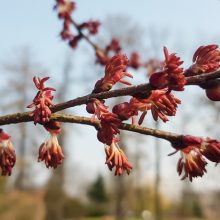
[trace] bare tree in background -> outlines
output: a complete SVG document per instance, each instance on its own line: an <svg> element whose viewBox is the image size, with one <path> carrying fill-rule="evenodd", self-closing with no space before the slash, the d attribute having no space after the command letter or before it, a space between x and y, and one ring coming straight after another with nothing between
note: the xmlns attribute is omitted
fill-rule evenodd
<svg viewBox="0 0 220 220"><path fill-rule="evenodd" d="M67 161L68 160L64 160L64 163L56 169L56 172L52 172L52 174L48 183L47 188L45 195L45 199L46 213L45 220L62 220L64 215L63 213L64 203L64 198L65 198L64 194L65 172L65 165ZM72 62L72 53L67 55L63 68L62 77L62 81L60 84L59 92L56 97L57 97L57 101L60 102L67 99L67 95L69 91L69 87L71 84ZM64 123L63 125L62 123L62 132L60 136L59 137L59 141L60 145L63 147L64 155L66 151L66 144L65 142L67 134Z"/></svg>
<svg viewBox="0 0 220 220"><path fill-rule="evenodd" d="M32 80L33 76L40 72L42 69L42 67L34 61L33 56L29 48L24 48L19 51L19 56L17 56L16 61L12 60L7 61L2 63L3 69L8 73L7 78L8 82L7 87L3 89L1 93L5 93L1 96L2 98L2 104L1 109L4 113L4 110L9 109L15 111L25 111L28 103L30 102L33 89L33 84ZM19 130L19 137L16 133L18 144L17 152L18 158L17 169L17 173L14 184L14 188L24 190L31 186L31 159L33 152L33 148L29 147L36 145L36 135L34 136L30 134L29 125L26 123L22 123L17 125ZM15 98L15 100L12 99Z"/></svg>
<svg viewBox="0 0 220 220"><path fill-rule="evenodd" d="M159 139L155 139L155 176L154 185L155 193L154 191L155 197L154 202L155 220L162 220L163 218L162 213L162 209L160 193L161 175L161 150L160 141ZM161 54L161 50L163 42L168 37L168 33L167 30L163 30L157 31L154 27L150 27L148 31L148 37L150 45L150 49L153 53L153 57L159 60L160 60L160 58L159 54ZM160 122L158 121L156 122L155 123L155 127L156 129L160 129Z"/></svg>
<svg viewBox="0 0 220 220"><path fill-rule="evenodd" d="M122 51L129 55L132 51L133 53L135 48L141 48L139 52L143 52L144 48L143 43L144 32L142 28L134 22L128 17L124 15L113 15L115 16L110 16L106 18L106 19L103 23L103 28L104 32L99 41L100 43L108 38L108 42L105 41L105 44L109 42L113 38L118 39L123 49L127 49ZM115 216L117 220L121 220L125 218L125 217L128 212L128 204L127 198L128 190L128 179L123 175L119 177L113 177L112 181L114 182L115 208ZM128 153L124 147L125 146L124 139L125 134L121 133L120 136L120 145L125 153L128 154ZM118 103L125 101L119 98L115 101ZM136 33L135 35L132 33Z"/></svg>

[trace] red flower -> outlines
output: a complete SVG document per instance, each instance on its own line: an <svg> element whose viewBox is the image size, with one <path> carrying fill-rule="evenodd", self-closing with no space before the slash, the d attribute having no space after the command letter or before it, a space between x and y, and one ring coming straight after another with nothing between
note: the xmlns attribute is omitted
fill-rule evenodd
<svg viewBox="0 0 220 220"><path fill-rule="evenodd" d="M198 148L197 148L189 146L188 147L181 150L181 157L178 162L177 167L178 174L181 175L183 171L184 173L181 179L189 178L190 181L192 181L192 179L199 176L202 177L206 171L205 167L207 164L207 163L204 158L203 158L201 153Z"/></svg>
<svg viewBox="0 0 220 220"><path fill-rule="evenodd" d="M220 52L218 49L217 51L218 45L212 44L214 45L201 46L198 48L194 54L193 59L194 64L187 70L186 70L185 74L186 76L190 76L197 75L203 73L207 73L216 71L220 66Z"/></svg>
<svg viewBox="0 0 220 220"><path fill-rule="evenodd" d="M202 138L189 135L187 135L183 137L183 142L184 144L192 146L198 148L203 156L204 156L209 160L213 162L218 163L220 162L220 142L214 139L208 138Z"/></svg>
<svg viewBox="0 0 220 220"><path fill-rule="evenodd" d="M207 82L206 82L202 85L200 85L201 87L205 89L206 95L210 100L215 101L220 101L220 80L218 79L214 79L216 80L211 80Z"/></svg>
<svg viewBox="0 0 220 220"><path fill-rule="evenodd" d="M184 90L184 86L186 82L183 70L183 68L180 68L180 65L184 62L180 60L180 57L177 57L175 53L173 53L169 55L168 51L166 47L164 47L165 63L164 69L160 72L153 73L150 77L149 81L151 82L149 83L158 89L162 89L168 87L170 91L171 90L180 91Z"/></svg>
<svg viewBox="0 0 220 220"><path fill-rule="evenodd" d="M99 101L101 100L94 99L92 102L88 103L86 108L88 113L94 114L93 115L92 119L93 121L96 116L100 121L100 128L99 128L97 133L97 137L99 141L109 145L111 144L113 139L116 134L120 133L119 128L118 130L119 125L120 127L121 121L118 117L117 114L112 113L108 111L108 107L104 105L104 102Z"/></svg>
<svg viewBox="0 0 220 220"><path fill-rule="evenodd" d="M64 20L63 29L60 34L61 38L64 40L71 40L74 36L71 31L70 29L71 21L69 19L65 19L67 20Z"/></svg>
<svg viewBox="0 0 220 220"><path fill-rule="evenodd" d="M220 162L220 142L214 139L208 138L205 139L204 138L201 144L200 150L203 155L209 160L213 162L218 163Z"/></svg>
<svg viewBox="0 0 220 220"><path fill-rule="evenodd" d="M79 42L82 38L82 36L80 35L75 35L77 36L73 36L71 40L69 42L70 47L74 49L76 48Z"/></svg>
<svg viewBox="0 0 220 220"><path fill-rule="evenodd" d="M138 111L135 106L134 108L132 104L132 101L129 102L131 103L126 102L118 104L113 107L112 112L118 115L119 118L123 121L123 120L127 120L133 116L136 115L138 115ZM132 98L131 100L133 100Z"/></svg>
<svg viewBox="0 0 220 220"><path fill-rule="evenodd" d="M159 116L165 123L169 119L165 116L175 116L177 107L181 102L180 100L176 98L173 94L169 93L168 93L166 89L162 89L164 90L153 90L148 98L144 99L137 98L133 97L131 98L129 103L127 102L122 103L114 106L112 111L122 120L126 120L136 115L138 115L138 111L142 112L142 114L139 120L138 124L141 125L146 115L148 110L151 110L152 115L155 121L157 121Z"/></svg>
<svg viewBox="0 0 220 220"><path fill-rule="evenodd" d="M89 22L85 22L80 25L79 26L80 29L82 29L86 28L89 32L92 36L93 35L97 33L100 25L101 23L98 21L87 21Z"/></svg>
<svg viewBox="0 0 220 220"><path fill-rule="evenodd" d="M111 43L110 41L109 45L106 46L106 50L108 54L109 51L112 51L116 53L119 53L121 51L121 47L118 39L114 38L112 38Z"/></svg>
<svg viewBox="0 0 220 220"><path fill-rule="evenodd" d="M123 80L122 78L126 76L132 78L132 76L130 73L126 72L126 68L127 68L129 62L126 56L122 54L118 54L114 56L113 56L107 64L105 70L105 75L102 79L98 80L93 91L93 93L96 93L110 90L114 84L115 84L118 82L125 83L123 84L132 85L127 81Z"/></svg>
<svg viewBox="0 0 220 220"><path fill-rule="evenodd" d="M168 93L166 89L162 89L164 90L153 90L150 96L146 99L140 99L134 98L130 101L134 102L131 104L137 109L143 112L143 116L140 119L139 124L141 124L146 113L146 111L151 110L152 115L155 121L157 121L158 117L163 120L163 122L169 121L168 120L167 116L175 116L177 107L181 102L180 100L176 98L173 94L169 93Z"/></svg>
<svg viewBox="0 0 220 220"><path fill-rule="evenodd" d="M10 136L1 129L0 130L0 161L1 175L4 176L10 176L12 172L12 168L14 167L16 161L16 157L14 148L10 139Z"/></svg>
<svg viewBox="0 0 220 220"><path fill-rule="evenodd" d="M98 130L97 137L99 141L108 145L110 145L111 144L113 139L115 135L120 133L119 129L117 128L121 125L121 121L116 114L115 114L108 112L109 113L102 114L100 120L100 122L101 128Z"/></svg>
<svg viewBox="0 0 220 220"><path fill-rule="evenodd" d="M129 63L129 67L130 66L135 69L137 69L142 66L142 63L139 53L135 52L134 51L131 55Z"/></svg>
<svg viewBox="0 0 220 220"><path fill-rule="evenodd" d="M93 99L92 101L87 104L86 109L88 113L93 114L94 114L93 117L93 118L98 117L96 118L101 119L101 116L104 114L109 113L108 108L105 104L104 106L104 101L101 101L97 99Z"/></svg>
<svg viewBox="0 0 220 220"><path fill-rule="evenodd" d="M220 162L220 142L216 140L208 138L202 138L189 135L187 135L182 138L182 144L178 145L173 144L173 146L176 150L181 152L181 158L180 158L177 166L177 170L180 176L184 171L184 174L182 178L183 179L184 179L188 177L191 182L192 178L200 176L202 177L206 171L205 167L207 163L204 157L213 162L218 163ZM171 155L174 153L170 154Z"/></svg>
<svg viewBox="0 0 220 220"><path fill-rule="evenodd" d="M121 175L125 170L129 175L132 168L132 165L129 163L127 158L125 154L118 144L118 140L115 138L114 138L110 146L105 146L106 159L106 163L111 171L115 166L115 175L117 176Z"/></svg>
<svg viewBox="0 0 220 220"><path fill-rule="evenodd" d="M59 18L62 18L66 19L71 17L71 13L74 11L75 7L75 2L73 2L69 0L56 0L57 2L56 6L55 4L55 9L57 9Z"/></svg>
<svg viewBox="0 0 220 220"><path fill-rule="evenodd" d="M63 151L60 145L59 145L57 137L60 133L61 131L59 122L50 122L44 125L47 130L48 130L50 134L50 138L46 142L42 143L39 149L39 153L38 162L43 161L45 162L47 168L52 167L55 169L58 165L62 164L64 157Z"/></svg>
<svg viewBox="0 0 220 220"><path fill-rule="evenodd" d="M42 78L42 79L38 77L34 77L33 80L36 87L39 90L33 101L34 102L26 107L29 108L35 107L35 109L31 114L31 116L34 116L34 122L35 124L39 122L42 123L49 121L51 114L50 106L51 107L53 106L52 99L53 101L52 91L55 91L55 88L45 87L44 83L50 78L48 77Z"/></svg>

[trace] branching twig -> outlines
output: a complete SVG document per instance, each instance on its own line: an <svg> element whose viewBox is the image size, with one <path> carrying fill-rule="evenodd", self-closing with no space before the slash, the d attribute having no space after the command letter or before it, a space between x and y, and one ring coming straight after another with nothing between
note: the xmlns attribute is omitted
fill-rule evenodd
<svg viewBox="0 0 220 220"><path fill-rule="evenodd" d="M172 143L181 143L182 141L182 135L177 134L160 130L156 129L153 129L136 125L129 124L125 123L123 123L118 127L122 130L125 130L138 133L141 134L153 136L159 138L164 139ZM93 126L96 128L99 128L99 123L96 119L95 121L91 120L91 118L78 116L64 114L60 114L54 113L56 114L52 114L51 119L52 120L56 121L73 123L84 124L88 125Z"/></svg>
<svg viewBox="0 0 220 220"><path fill-rule="evenodd" d="M132 86L116 90L106 91L108 92L103 92L95 94L91 94L84 96L65 102L58 104L51 108L52 112L56 112L59 111L76 106L83 105L81 104L86 104L93 98L101 99L105 99L122 96L132 96L136 94L141 92L146 94L146 96L154 89L151 85L146 83L147 84L141 84L136 86ZM0 118L0 125L12 124L24 122L32 121L32 117L28 115L31 112L25 112L23 113L18 113L2 116ZM187 85L198 85L212 79L219 78L220 76L220 71L217 71L213 73L208 73L195 76L188 77L186 78L187 82Z"/></svg>
<svg viewBox="0 0 220 220"><path fill-rule="evenodd" d="M62 103L55 105L52 109L53 112L55 112L68 108L88 103L88 102L91 98L104 99L105 99L122 96L133 96L136 94L140 93L144 93L147 97L154 88L148 83L144 84L141 84L136 86L132 86L116 90L106 91L108 92L103 92L95 94L91 94L81 97ZM187 77L186 76L186 81L187 81L186 85L199 85L199 84L207 81L212 79L219 78L220 76L220 71L217 71L213 73L207 73L195 76Z"/></svg>
<svg viewBox="0 0 220 220"><path fill-rule="evenodd" d="M71 18L71 22L73 25L77 30L79 35L87 41L87 43L91 45L96 52L98 50L104 52L102 53L106 53L106 51L98 46L98 45L91 41L89 37L84 34L77 23L72 19Z"/></svg>

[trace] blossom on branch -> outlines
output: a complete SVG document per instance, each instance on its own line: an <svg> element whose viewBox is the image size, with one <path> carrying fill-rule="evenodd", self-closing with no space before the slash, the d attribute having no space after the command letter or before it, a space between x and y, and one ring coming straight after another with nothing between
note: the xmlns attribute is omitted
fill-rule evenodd
<svg viewBox="0 0 220 220"><path fill-rule="evenodd" d="M181 157L178 162L177 167L178 174L181 175L184 171L184 173L181 179L182 180L186 178L189 178L190 181L192 181L192 179L199 176L202 177L206 171L205 167L207 164L207 163L203 157L199 149L192 147L188 147L181 150Z"/></svg>
<svg viewBox="0 0 220 220"><path fill-rule="evenodd" d="M16 160L16 156L14 148L9 135L2 130L4 129L0 129L0 161L1 175L4 176L10 176L12 172L12 168L14 167Z"/></svg>
<svg viewBox="0 0 220 220"><path fill-rule="evenodd" d="M101 115L100 122L101 127L99 128L97 133L97 137L99 141L108 145L110 145L111 144L114 137L116 135L120 133L120 131L118 127L121 125L121 121L116 114L109 112Z"/></svg>
<svg viewBox="0 0 220 220"><path fill-rule="evenodd" d="M49 140L48 140L41 144L41 145L39 149L39 153L38 162L43 161L45 162L47 168L52 167L55 169L59 165L63 163L64 157L63 151L61 147L58 142L57 136L61 133L60 123L58 122L49 122L44 125L44 126L49 133L50 133L50 137Z"/></svg>
<svg viewBox="0 0 220 220"><path fill-rule="evenodd" d="M218 163L220 162L220 142L214 139L209 138L205 138L195 137L190 135L186 135L185 137L184 135L183 141L186 145L190 145L198 148L203 156L204 156L209 160L213 162Z"/></svg>
<svg viewBox="0 0 220 220"><path fill-rule="evenodd" d="M137 105L133 106L132 103L133 97L130 102L125 102L118 104L113 107L112 112L118 115L118 116L122 121L127 120L132 117L136 115L138 115L138 111L139 109L135 106Z"/></svg>
<svg viewBox="0 0 220 220"><path fill-rule="evenodd" d="M88 113L93 114L92 118L92 122L96 116L100 121L100 128L98 129L97 136L98 140L103 143L110 145L115 135L120 133L119 128L118 128L121 124L121 120L119 119L117 114L112 113L108 111L108 107L105 105L104 104L104 100L103 102L97 99L93 99L90 103L88 103L86 108Z"/></svg>
<svg viewBox="0 0 220 220"><path fill-rule="evenodd" d="M220 101L220 80L218 79L213 79L215 80L210 80L199 85L204 89L205 89L206 95L210 100L215 101Z"/></svg>
<svg viewBox="0 0 220 220"><path fill-rule="evenodd" d="M168 116L175 116L176 114L176 110L181 101L175 97L172 93L169 93L166 89L162 89L160 90L153 90L148 98L144 99L136 98L137 97L132 97L129 103L125 102L114 106L113 111L122 120L126 120L133 116L138 114L138 111L142 112L142 114L140 118L138 123L142 125L144 118L147 113L147 111L151 110L152 115L155 121L157 121L159 117L164 122L168 121L167 115Z"/></svg>
<svg viewBox="0 0 220 220"><path fill-rule="evenodd" d="M220 52L218 49L218 45L212 44L214 45L201 46L198 48L194 54L192 61L194 62L194 64L190 66L190 68L185 71L185 76L192 76L204 73L207 73L216 71L220 66Z"/></svg>
<svg viewBox="0 0 220 220"><path fill-rule="evenodd" d="M124 171L126 171L128 175L129 175L132 168L132 165L129 163L127 158L125 154L121 148L119 147L118 142L119 140L115 138L114 138L109 146L107 144L105 147L106 159L106 163L108 166L109 170L112 170L115 166L115 174L116 176L120 176L123 172Z"/></svg>
<svg viewBox="0 0 220 220"><path fill-rule="evenodd" d="M180 60L180 57L177 57L175 53L169 54L167 49L165 46L164 48L165 62L163 70L159 72L153 73L150 77L149 81L151 85L158 89L162 89L167 87L170 89L168 90L182 91L184 90L184 86L186 82L183 70L183 68L179 67L182 65L183 61Z"/></svg>
<svg viewBox="0 0 220 220"><path fill-rule="evenodd" d="M60 35L63 40L71 40L74 36L70 29L71 23L72 22L68 19L67 19L65 20L64 21L63 25L63 29L60 34Z"/></svg>
<svg viewBox="0 0 220 220"><path fill-rule="evenodd" d="M165 88L164 90L153 90L150 96L147 100L140 100L138 101L149 103L148 108L149 110L150 108L153 117L156 122L158 120L158 116L164 122L168 121L168 118L165 116L175 116L178 105L179 104L182 102L171 93L168 93Z"/></svg>
<svg viewBox="0 0 220 220"><path fill-rule="evenodd" d="M190 182L194 178L199 176L202 177L206 171L205 166L206 168L207 162L205 158L213 162L218 163L220 162L220 142L214 139L206 138L202 138L189 135L187 135L182 138L182 144L173 144L172 146L177 150L173 153L177 153L175 152L179 151L181 152L181 157L178 162L177 166L177 170L180 176L183 173L182 179L189 178Z"/></svg>
<svg viewBox="0 0 220 220"><path fill-rule="evenodd" d="M137 69L143 65L141 59L141 58L139 54L140 53L134 52L133 52L130 57L129 66L135 69Z"/></svg>
<svg viewBox="0 0 220 220"><path fill-rule="evenodd" d="M93 119L96 117L99 119L101 119L101 116L104 114L109 113L108 108L105 104L104 106L104 100L92 99L91 102L88 103L86 107L87 112L91 114L93 114L92 120Z"/></svg>
<svg viewBox="0 0 220 220"><path fill-rule="evenodd" d="M57 3L54 8L56 9L58 13L58 17L62 19L69 19L71 16L71 14L74 10L76 6L75 2L74 2L70 0L56 0Z"/></svg>
<svg viewBox="0 0 220 220"><path fill-rule="evenodd" d="M116 53L119 53L121 50L121 48L119 40L115 38L112 38L111 42L106 46L106 51L108 54L111 50L112 51Z"/></svg>
<svg viewBox="0 0 220 220"><path fill-rule="evenodd" d="M99 21L95 21L91 20L92 21L84 22L78 26L80 29L87 29L90 34L93 35L97 33L100 25L101 23Z"/></svg>
<svg viewBox="0 0 220 220"><path fill-rule="evenodd" d="M33 101L34 102L27 106L27 108L33 108L34 106L35 110L29 114L34 117L34 122L35 124L40 123L44 123L48 121L49 121L51 114L50 106L51 107L53 106L52 99L53 101L53 97L52 92L56 90L55 89L50 87L45 87L44 83L50 78L48 77L42 78L42 79L38 77L34 77L33 80L36 87L39 90Z"/></svg>
<svg viewBox="0 0 220 220"><path fill-rule="evenodd" d="M78 34L80 35L73 36L69 41L69 46L74 49L75 48L76 48L79 42L82 38L82 35Z"/></svg>
<svg viewBox="0 0 220 220"><path fill-rule="evenodd" d="M105 76L101 79L96 82L95 87L93 91L93 93L103 92L104 91L108 91L118 82L120 82L127 85L131 85L132 84L127 81L122 79L122 78L127 76L128 77L133 78L133 77L130 73L126 72L126 68L127 68L129 62L127 58L124 54L118 54L114 56L113 56L107 64L105 68Z"/></svg>

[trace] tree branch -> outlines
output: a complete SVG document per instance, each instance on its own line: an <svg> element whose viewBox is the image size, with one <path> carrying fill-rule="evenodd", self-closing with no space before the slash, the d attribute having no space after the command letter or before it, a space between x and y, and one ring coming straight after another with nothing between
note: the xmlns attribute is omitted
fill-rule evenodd
<svg viewBox="0 0 220 220"><path fill-rule="evenodd" d="M87 41L87 43L91 45L96 52L98 50L104 52L102 53L106 53L106 51L98 46L98 45L91 41L89 37L83 33L81 29L80 29L78 24L72 19L71 18L71 22L73 25L77 30L79 35Z"/></svg>
<svg viewBox="0 0 220 220"><path fill-rule="evenodd" d="M172 143L181 143L182 141L182 135L180 135L173 133L150 128L142 127L137 125L133 125L125 123L122 123L119 127L119 129L133 132L141 134L153 136L159 138L164 139ZM97 129L101 127L98 120L93 121L91 118L81 116L77 116L66 114L62 114L54 113L50 116L52 121L57 121L64 122L81 124L93 126ZM0 125L12 124L24 122L28 122L33 121L33 117L28 114L31 112L26 112L22 113L19 113L3 116L0 117Z"/></svg>
<svg viewBox="0 0 220 220"><path fill-rule="evenodd" d="M119 127L119 129L133 132L141 134L148 135L166 140L172 143L182 143L182 139L183 135L181 135L156 129L153 129L136 125L129 124L125 123L122 123ZM56 121L73 123L82 124L93 126L97 129L100 127L99 121L97 120L94 121L87 117L77 116L66 114L62 114L54 113L56 114L52 114L51 119L52 120Z"/></svg>
<svg viewBox="0 0 220 220"><path fill-rule="evenodd" d="M55 112L68 108L84 104L86 104L93 98L101 99L105 99L122 96L133 96L136 94L141 93L148 97L151 91L155 89L148 83L144 84L141 84L136 86L132 86L116 90L106 91L108 92L103 92L95 94L91 94L81 97L62 103L58 104L51 108L53 112ZM207 73L195 76L186 77L186 85L198 85L202 83L204 83L210 80L215 79L220 77L220 71L217 71L213 73Z"/></svg>
<svg viewBox="0 0 220 220"><path fill-rule="evenodd" d="M77 106L84 104L86 104L93 98L101 99L105 99L122 96L134 96L135 94L142 93L146 95L146 98L154 88L148 83L144 84L141 84L136 86L132 86L120 89L103 92L95 94L89 94L85 96L79 97L75 99L55 105L51 109L53 113L72 107ZM30 112L22 112L24 113L19 113L11 114L3 116L0 116L0 126L2 125L19 123L24 122L33 121L33 117L29 116ZM217 71L213 73L207 73L195 76L187 77L186 80L187 81L186 85L198 85L201 83L203 83L213 79L219 78L220 76L220 71Z"/></svg>

